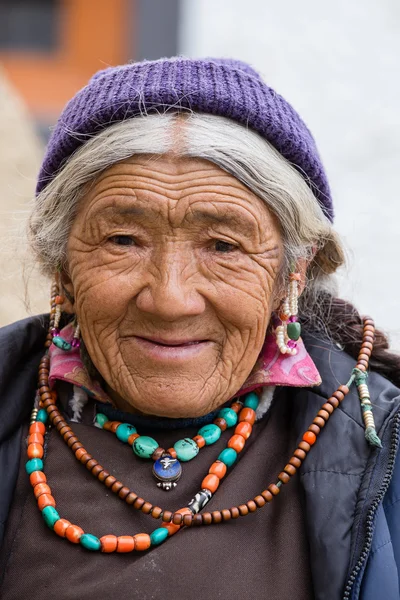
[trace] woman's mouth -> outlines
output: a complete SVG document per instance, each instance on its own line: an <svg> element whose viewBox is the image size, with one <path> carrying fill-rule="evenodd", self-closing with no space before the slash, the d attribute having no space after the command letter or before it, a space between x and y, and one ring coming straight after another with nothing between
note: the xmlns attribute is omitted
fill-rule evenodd
<svg viewBox="0 0 400 600"><path fill-rule="evenodd" d="M140 348L143 353L154 359L165 360L186 360L194 357L202 351L209 347L213 343L209 340L195 339L174 339L139 337L141 336L133 336L133 338Z"/></svg>

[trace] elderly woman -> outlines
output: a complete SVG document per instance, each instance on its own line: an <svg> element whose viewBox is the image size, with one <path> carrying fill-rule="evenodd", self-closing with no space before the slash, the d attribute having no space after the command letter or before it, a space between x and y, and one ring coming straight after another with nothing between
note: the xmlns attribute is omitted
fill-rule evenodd
<svg viewBox="0 0 400 600"><path fill-rule="evenodd" d="M312 599L399 599L400 548L400 465L396 460L400 423L399 358L387 352L387 344L370 319L362 320L354 308L336 298L332 274L344 262L340 241L332 228L333 210L328 183L312 137L297 113L246 64L229 60L191 60L180 58L112 67L99 73L69 102L52 134L39 178L30 227L31 247L46 274L52 278L50 315L23 320L2 330L0 438L2 553L2 600L130 597L161 599L229 598Z"/></svg>

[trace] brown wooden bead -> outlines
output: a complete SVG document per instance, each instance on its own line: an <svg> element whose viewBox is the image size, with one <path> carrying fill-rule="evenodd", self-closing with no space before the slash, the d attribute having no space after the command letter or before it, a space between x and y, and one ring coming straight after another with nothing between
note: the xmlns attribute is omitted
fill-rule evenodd
<svg viewBox="0 0 400 600"><path fill-rule="evenodd" d="M103 482L110 474L109 472L104 469L103 469L101 473L100 473L98 477L99 481Z"/></svg>
<svg viewBox="0 0 400 600"><path fill-rule="evenodd" d="M78 441L71 445L71 452L72 450L75 454L78 449L85 450L83 447L83 445Z"/></svg>
<svg viewBox="0 0 400 600"><path fill-rule="evenodd" d="M187 514L186 513L183 517L183 525L187 527L189 527L192 525L193 515Z"/></svg>
<svg viewBox="0 0 400 600"><path fill-rule="evenodd" d="M283 471L279 473L278 478L283 484L284 484L288 483L290 479L290 475L287 473Z"/></svg>
<svg viewBox="0 0 400 600"><path fill-rule="evenodd" d="M359 362L356 366L356 368L360 370L361 371L365 372L366 370L366 369L365 365L364 365L360 363Z"/></svg>
<svg viewBox="0 0 400 600"><path fill-rule="evenodd" d="M364 336L363 340L365 341L363 342L367 342L369 343L373 346L375 340L374 337L375 336L367 335L365 336Z"/></svg>
<svg viewBox="0 0 400 600"><path fill-rule="evenodd" d="M349 393L349 389L347 385L340 385L338 389L338 391L343 393L345 395Z"/></svg>
<svg viewBox="0 0 400 600"><path fill-rule="evenodd" d="M145 514L150 514L151 510L152 510L153 506L150 502L145 502L141 508L141 512L142 512Z"/></svg>
<svg viewBox="0 0 400 600"><path fill-rule="evenodd" d="M317 425L313 423L309 426L308 430L315 434L317 437L322 429Z"/></svg>
<svg viewBox="0 0 400 600"><path fill-rule="evenodd" d="M220 511L213 511L212 514L213 523L220 524L222 520L222 515ZM200 514L199 516L201 516Z"/></svg>
<svg viewBox="0 0 400 600"><path fill-rule="evenodd" d="M168 511L164 511L162 518L162 521L167 523L171 521L172 517L172 512Z"/></svg>
<svg viewBox="0 0 400 600"><path fill-rule="evenodd" d="M236 412L237 413L242 409L243 405L241 402L237 401L233 403L230 408Z"/></svg>
<svg viewBox="0 0 400 600"><path fill-rule="evenodd" d="M66 432L69 431L70 431L70 427L66 424L60 428L59 431L60 435L63 437Z"/></svg>
<svg viewBox="0 0 400 600"><path fill-rule="evenodd" d="M43 402L48 399L50 399L53 404L53 400L50 392L45 392L41 394L40 397Z"/></svg>
<svg viewBox="0 0 400 600"><path fill-rule="evenodd" d="M137 497L133 504L134 508L140 510L145 503L145 501L143 498L139 497Z"/></svg>
<svg viewBox="0 0 400 600"><path fill-rule="evenodd" d="M79 460L80 461L82 465L86 465L87 463L92 457L89 453L85 452L87 453L82 454Z"/></svg>
<svg viewBox="0 0 400 600"><path fill-rule="evenodd" d="M222 509L221 512L223 521L226 521L231 520L231 513L229 509Z"/></svg>
<svg viewBox="0 0 400 600"><path fill-rule="evenodd" d="M318 416L326 422L329 420L331 413L325 409L323 409L321 408L318 413ZM330 405L329 405L332 410L334 408ZM333 413L333 410L332 411Z"/></svg>
<svg viewBox="0 0 400 600"><path fill-rule="evenodd" d="M121 489L123 488L123 484L119 481L117 480L111 487L111 491L114 493L118 494Z"/></svg>
<svg viewBox="0 0 400 600"><path fill-rule="evenodd" d="M309 443L303 440L298 444L298 448L302 450L306 453L308 453L311 447Z"/></svg>
<svg viewBox="0 0 400 600"><path fill-rule="evenodd" d="M138 497L134 492L130 492L125 498L125 502L130 505L131 505L135 502Z"/></svg>
<svg viewBox="0 0 400 600"><path fill-rule="evenodd" d="M74 437L73 432L70 430L66 432L63 436L64 441L67 442L68 442L68 438L69 439L72 437Z"/></svg>
<svg viewBox="0 0 400 600"><path fill-rule="evenodd" d="M123 486L119 489L118 494L118 495L121 499L125 499L130 492L129 488L125 486Z"/></svg>
<svg viewBox="0 0 400 600"><path fill-rule="evenodd" d="M302 461L306 458L307 454L303 449L297 448L294 452L294 457L296 457Z"/></svg>
<svg viewBox="0 0 400 600"><path fill-rule="evenodd" d="M103 471L103 467L99 464L98 464L94 466L91 471L94 476L97 477Z"/></svg>
<svg viewBox="0 0 400 600"><path fill-rule="evenodd" d="M289 461L290 466L291 465L297 469L301 466L302 462L298 457L294 456L293 455Z"/></svg>
<svg viewBox="0 0 400 600"><path fill-rule="evenodd" d="M218 426L222 431L225 431L227 428L227 423L225 419L221 418L217 418L214 420L214 424Z"/></svg>
<svg viewBox="0 0 400 600"><path fill-rule="evenodd" d="M297 468L291 464L290 465L290 462L284 467L284 471L290 476L292 476L296 474Z"/></svg>
<svg viewBox="0 0 400 600"><path fill-rule="evenodd" d="M58 430L58 425L61 428L62 425L60 425L65 423L61 415L57 415L53 420L53 424Z"/></svg>
<svg viewBox="0 0 400 600"><path fill-rule="evenodd" d="M362 345L362 348L365 349L369 349L371 352L373 348L373 344L370 342L368 342L364 341Z"/></svg>
<svg viewBox="0 0 400 600"><path fill-rule="evenodd" d="M90 471L92 470L94 466L98 464L98 461L96 459L92 458L86 462L86 468Z"/></svg>
<svg viewBox="0 0 400 600"><path fill-rule="evenodd" d="M158 447L153 453L151 457L153 461L155 461L162 457L165 452L165 449L160 447Z"/></svg>
<svg viewBox="0 0 400 600"><path fill-rule="evenodd" d="M250 512L255 512L257 510L257 506L254 500L249 500L246 504Z"/></svg>
<svg viewBox="0 0 400 600"><path fill-rule="evenodd" d="M241 504L243 505L239 505L238 508L240 515L241 516L245 516L249 513L249 509L247 505Z"/></svg>
<svg viewBox="0 0 400 600"><path fill-rule="evenodd" d="M366 360L362 359L360 360L359 358L358 363L359 364L360 364L364 366L366 368L368 368L369 362Z"/></svg>
<svg viewBox="0 0 400 600"><path fill-rule="evenodd" d="M212 522L212 515L210 512L206 512L202 514L203 520L202 518L203 525L210 525Z"/></svg>
<svg viewBox="0 0 400 600"><path fill-rule="evenodd" d="M344 393L342 391L338 390L336 390L332 395L332 397L336 398L339 402L343 401L344 397Z"/></svg>
<svg viewBox="0 0 400 600"><path fill-rule="evenodd" d="M67 443L67 444L70 448L77 442L79 442L78 438L76 436L72 435L72 436L68 438Z"/></svg>
<svg viewBox="0 0 400 600"><path fill-rule="evenodd" d="M339 405L340 403L338 399L337 398L332 396L328 399L327 403L331 404L335 410Z"/></svg>
<svg viewBox="0 0 400 600"><path fill-rule="evenodd" d="M262 495L257 495L254 499L254 501L256 504L258 508L259 508L263 507L266 503L266 501L263 497Z"/></svg>
<svg viewBox="0 0 400 600"><path fill-rule="evenodd" d="M318 426L321 430L325 425L325 421L322 417L318 416L314 418L313 423L314 424Z"/></svg>
<svg viewBox="0 0 400 600"><path fill-rule="evenodd" d="M195 514L197 515L193 515L192 520L192 525L197 526L201 526L203 523L203 515L199 514Z"/></svg>
<svg viewBox="0 0 400 600"><path fill-rule="evenodd" d="M275 496L279 494L280 492L280 488L275 484L271 484L268 486L268 490Z"/></svg>
<svg viewBox="0 0 400 600"><path fill-rule="evenodd" d="M264 490L261 494L266 501L267 502L271 502L273 498L273 494L268 490Z"/></svg>
<svg viewBox="0 0 400 600"><path fill-rule="evenodd" d="M237 519L240 515L240 513L238 507L232 507L230 510L232 518L233 519ZM204 515L203 516L204 518Z"/></svg>
<svg viewBox="0 0 400 600"><path fill-rule="evenodd" d="M152 517L153 517L157 519L162 515L162 508L157 506L153 506L151 513Z"/></svg>

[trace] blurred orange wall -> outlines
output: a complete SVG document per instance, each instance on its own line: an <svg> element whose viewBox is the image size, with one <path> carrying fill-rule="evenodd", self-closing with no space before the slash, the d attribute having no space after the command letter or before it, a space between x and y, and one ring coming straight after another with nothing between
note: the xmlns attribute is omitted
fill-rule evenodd
<svg viewBox="0 0 400 600"><path fill-rule="evenodd" d="M45 122L51 122L57 117L65 103L75 94L77 90L84 86L91 75L97 70L125 62L130 59L129 52L134 46L132 42L133 29L132 25L134 9L132 0L60 0L58 20L58 47L52 55L45 52L21 52L16 50L0 51L0 62L5 70L9 80L20 93L32 115Z"/></svg>

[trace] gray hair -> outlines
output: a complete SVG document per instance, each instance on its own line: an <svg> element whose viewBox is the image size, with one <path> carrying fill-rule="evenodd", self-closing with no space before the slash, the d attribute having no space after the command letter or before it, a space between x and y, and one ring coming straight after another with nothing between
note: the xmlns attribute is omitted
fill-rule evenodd
<svg viewBox="0 0 400 600"><path fill-rule="evenodd" d="M137 154L161 155L170 152L176 155L205 159L217 165L234 176L265 202L280 224L285 252L284 270L286 274L291 266L301 257L310 260L306 294L301 311L312 310L312 297L330 286L331 275L343 261L343 252L339 241L310 188L300 173L270 144L256 133L226 118L212 115L189 113L183 116L176 113L165 113L132 118L109 126L83 144L69 159L56 176L37 197L29 224L30 244L45 274L53 276L57 268L66 267L66 249L70 229L76 214L79 201L89 186L100 173L112 165ZM177 123L179 118L183 123L177 139Z"/></svg>

